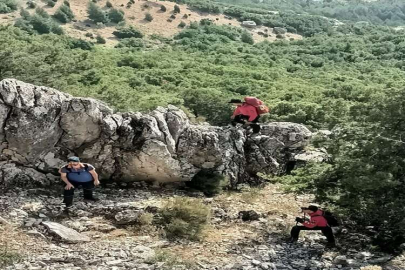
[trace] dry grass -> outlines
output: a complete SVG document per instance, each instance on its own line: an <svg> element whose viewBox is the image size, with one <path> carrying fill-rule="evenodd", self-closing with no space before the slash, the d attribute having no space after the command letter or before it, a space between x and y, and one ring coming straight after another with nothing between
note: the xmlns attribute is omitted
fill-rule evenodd
<svg viewBox="0 0 405 270"><path fill-rule="evenodd" d="M240 23L235 19L226 19L223 14L216 15L205 13L192 11L185 5L180 5L181 13L176 15L172 22L167 21L171 15L176 3L163 1L137 1L130 8L126 8L127 0L110 0L114 8L122 9L125 13L125 20L128 25L133 25L147 36L155 34L165 37L172 37L183 29L178 26L182 20L188 25L194 21L198 22L202 19L207 18L212 20L219 25L230 25L240 27ZM106 46L115 46L118 42L117 38L112 34L116 28L116 24L109 24L105 26L100 26L93 23L87 18L87 7L88 1L78 0L70 0L70 6L75 16L76 22L69 23L62 26L66 33L71 36L87 40L96 41L85 35L90 33L95 37L99 35L106 39ZM265 40L274 41L277 39L275 34L272 34L272 28L263 27L259 27L255 29L246 29L252 33L255 42L260 42ZM11 23L19 17L19 11L7 14L0 15L0 24ZM39 6L44 8L49 14L53 14L64 1L58 1L55 6L51 8L43 2L37 1ZM300 35L287 33L285 37L287 40L294 39L302 39ZM150 22L145 20L145 13L150 13L154 19ZM106 9L106 0L102 0L97 3L101 8ZM259 32L265 33L266 28L269 35L267 38L259 34ZM167 11L163 13L160 9L161 5L166 6ZM25 8L27 7L26 2L21 1L20 5ZM188 18L183 18L183 14L187 14ZM28 12L35 12L29 8Z"/></svg>

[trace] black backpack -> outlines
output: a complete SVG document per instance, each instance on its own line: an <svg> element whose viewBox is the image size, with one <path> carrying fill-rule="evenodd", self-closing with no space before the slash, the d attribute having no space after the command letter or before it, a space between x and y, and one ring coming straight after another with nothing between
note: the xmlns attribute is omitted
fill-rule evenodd
<svg viewBox="0 0 405 270"><path fill-rule="evenodd" d="M337 219L330 211L324 210L323 209L323 213L322 215L326 220L328 224L330 227L334 227L339 226L339 223Z"/></svg>
<svg viewBox="0 0 405 270"><path fill-rule="evenodd" d="M65 165L64 167L67 171L67 173L71 173L73 172L72 169L67 166L69 165ZM88 164L84 163L83 163L85 171L87 172L89 171L89 167ZM80 172L75 172L73 173L78 173L76 174L80 175Z"/></svg>

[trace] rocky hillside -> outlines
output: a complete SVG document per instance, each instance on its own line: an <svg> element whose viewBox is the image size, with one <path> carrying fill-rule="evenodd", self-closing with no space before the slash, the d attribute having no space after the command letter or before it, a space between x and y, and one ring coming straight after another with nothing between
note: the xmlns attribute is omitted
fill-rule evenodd
<svg viewBox="0 0 405 270"><path fill-rule="evenodd" d="M192 22L199 22L203 19L209 19L214 23L220 25L230 25L246 29L252 33L254 39L259 42L264 40L273 41L277 39L277 34L274 33L272 28L262 26L254 28L246 28L241 26L241 23L234 18L220 14L210 14L190 9L187 5L177 4L180 8L180 13L174 14L174 7L176 3L165 1L133 1L134 3L130 5L128 0L109 0L113 8L117 8L124 11L124 17L127 25L133 25L143 33L147 37L154 34L166 37L172 37L184 28L178 26L183 22L188 25ZM116 30L117 24L112 23L104 24L99 24L95 23L88 18L87 6L89 1L75 0L69 0L70 7L75 17L74 21L61 25L69 36L95 42L95 37L99 35L106 39L107 45L112 46L118 44L118 39L112 34ZM33 14L35 10L29 7L29 2L35 2L37 7L42 8L51 15L63 4L62 0L56 1L55 7L50 7L46 1L19 1L20 7L27 8L27 11ZM11 13L0 15L0 24L12 24L20 17L19 10ZM283 36L288 39L300 39L302 38L299 34L288 33ZM110 9L106 5L106 0L97 1L97 5L107 11ZM148 12L153 17L152 21L145 20L145 16ZM165 13L160 9L163 4L166 8ZM265 38L264 33L267 34Z"/></svg>
<svg viewBox="0 0 405 270"><path fill-rule="evenodd" d="M285 172L289 163L296 161L296 154L301 160L307 144L312 134L305 126L291 123L272 123L264 125L260 135L248 136L243 129L191 124L184 112L175 107L159 108L147 114L135 113L115 113L103 103L89 98L75 98L67 94L45 87L39 87L10 79L0 81L0 113L2 147L0 168L2 173L2 179L0 183L2 187L48 185L57 181L58 170L66 161L67 156L76 155L97 167L102 179L108 179L116 181L155 181L159 182L190 181L198 174L207 173L224 175L232 187L240 183L256 181L257 173L278 174Z"/></svg>
<svg viewBox="0 0 405 270"><path fill-rule="evenodd" d="M381 270L380 264L384 264L384 269L396 270L404 269L404 258L399 257L393 260L391 256L373 251L362 247L369 244L370 238L344 228L338 236L340 249L325 250L324 246L325 240L319 232L310 232L303 234L299 243L295 245L285 244L285 238L301 205L307 203L310 197L295 197L284 193L276 186L270 185L262 190L245 187L238 193L229 193L207 199L199 192L175 189L151 189L139 184L129 189L112 186L99 189L96 194L103 200L97 203L83 202L78 193L71 215L67 216L62 213L60 204L61 200L58 190L40 189L13 189L0 195L0 237L0 265L6 258L13 263L4 269L141 269L145 270L160 269L249 269L254 270L267 269L344 269ZM204 204L210 209L211 217L204 231L204 237L198 241L168 239L159 222L160 216L159 211L166 202L176 197L191 198Z"/></svg>
<svg viewBox="0 0 405 270"><path fill-rule="evenodd" d="M348 224L335 231L339 244L337 249L325 250L323 236L317 232L303 233L299 244L289 245L285 240L301 205L307 204L313 197L285 194L276 184L253 188L244 183L256 180L258 172L273 174L283 173L291 164L320 156L305 148L312 134L304 126L290 123L271 123L263 125L263 134L253 136L240 129L191 124L183 112L175 107L159 108L147 114L135 113L114 113L103 103L89 98L76 98L49 88L35 86L11 79L0 81L1 136L2 140L0 212L0 267L6 269L260 269L348 269L379 270L382 263L386 269L403 269L405 258L374 252L371 246L371 237L357 232ZM80 191L76 193L75 202L71 211L65 212L61 203L61 186L55 170L65 162L66 156L77 154L96 166L104 179L113 178L113 182L103 180L103 186L96 190L99 202L83 201ZM227 177L236 191L227 192L208 199L202 192L191 189L182 182L166 182L190 180L203 171L214 172ZM198 227L198 239L172 237L188 233ZM175 221L167 221L177 201L178 212ZM159 187L150 185L151 181L165 183ZM200 218L201 224L193 222L193 218Z"/></svg>

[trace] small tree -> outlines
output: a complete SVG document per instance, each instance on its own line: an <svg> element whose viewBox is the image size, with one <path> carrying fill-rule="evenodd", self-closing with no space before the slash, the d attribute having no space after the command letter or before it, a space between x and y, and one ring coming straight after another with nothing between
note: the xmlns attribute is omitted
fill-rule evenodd
<svg viewBox="0 0 405 270"><path fill-rule="evenodd" d="M153 19L153 17L150 13L146 13L145 16L145 20L149 21L150 23Z"/></svg>
<svg viewBox="0 0 405 270"><path fill-rule="evenodd" d="M106 42L105 37L104 39L101 35L97 35L96 40L97 43L100 44L105 44Z"/></svg>
<svg viewBox="0 0 405 270"><path fill-rule="evenodd" d="M184 21L181 21L179 25L178 26L178 27L183 28L187 25L186 24Z"/></svg>
<svg viewBox="0 0 405 270"><path fill-rule="evenodd" d="M180 12L180 7L177 5L175 5L174 8L174 13L180 13L181 11Z"/></svg>
<svg viewBox="0 0 405 270"><path fill-rule="evenodd" d="M254 44L254 41L252 35L246 31L244 31L241 36L241 41L245 43L252 44Z"/></svg>
<svg viewBox="0 0 405 270"><path fill-rule="evenodd" d="M110 20L111 21L115 23L118 23L124 20L124 11L117 9L113 8L111 9L110 10L108 15Z"/></svg>
<svg viewBox="0 0 405 270"><path fill-rule="evenodd" d="M30 2L27 2L27 8L33 9L36 8L36 3L32 1L28 1Z"/></svg>
<svg viewBox="0 0 405 270"><path fill-rule="evenodd" d="M163 5L161 5L160 9L162 12L166 12L167 10L165 6Z"/></svg>
<svg viewBox="0 0 405 270"><path fill-rule="evenodd" d="M111 2L109 1L106 2L106 7L108 8L112 8L113 6Z"/></svg>
<svg viewBox="0 0 405 270"><path fill-rule="evenodd" d="M36 7L35 14L40 16L41 17L46 18L50 18L50 15L43 9L38 7L37 9Z"/></svg>
<svg viewBox="0 0 405 270"><path fill-rule="evenodd" d="M47 6L52 7L54 7L56 3L52 0L47 0Z"/></svg>
<svg viewBox="0 0 405 270"><path fill-rule="evenodd" d="M65 0L63 4L69 7L70 7L70 2L66 0Z"/></svg>
<svg viewBox="0 0 405 270"><path fill-rule="evenodd" d="M63 4L59 8L55 13L53 16L54 18L63 23L67 23L73 20L74 16L74 15L70 7Z"/></svg>
<svg viewBox="0 0 405 270"><path fill-rule="evenodd" d="M94 3L93 2L89 2L88 7L88 12L89 18L95 22L95 23L99 22L106 23L108 22L108 18L103 10Z"/></svg>

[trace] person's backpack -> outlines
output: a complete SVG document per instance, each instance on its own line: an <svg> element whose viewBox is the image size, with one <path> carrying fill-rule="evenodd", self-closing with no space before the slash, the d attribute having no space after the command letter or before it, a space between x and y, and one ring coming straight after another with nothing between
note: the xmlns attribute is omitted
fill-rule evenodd
<svg viewBox="0 0 405 270"><path fill-rule="evenodd" d="M64 167L67 171L67 173L71 173L73 172L71 168L68 167L68 165L65 165ZM88 164L84 163L83 163L85 171L87 172L89 171L89 167ZM80 176L80 172L76 172L79 174Z"/></svg>
<svg viewBox="0 0 405 270"><path fill-rule="evenodd" d="M256 108L257 112L259 115L269 113L270 109L259 99L255 97L245 97L244 99L245 103L253 106Z"/></svg>
<svg viewBox="0 0 405 270"><path fill-rule="evenodd" d="M331 212L326 210L322 210L323 214L322 215L326 220L328 224L330 227L334 227L339 226L339 223L337 219Z"/></svg>

